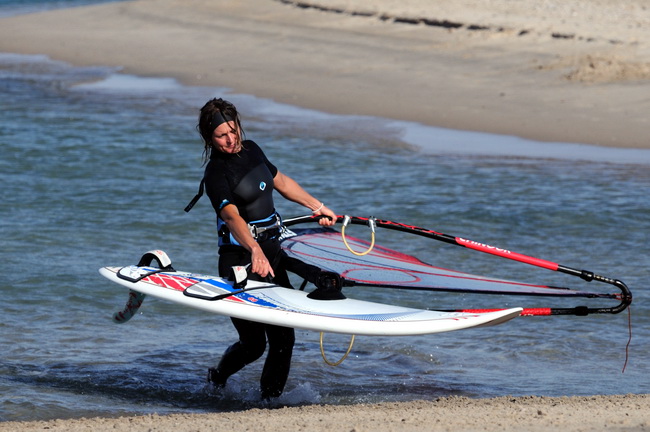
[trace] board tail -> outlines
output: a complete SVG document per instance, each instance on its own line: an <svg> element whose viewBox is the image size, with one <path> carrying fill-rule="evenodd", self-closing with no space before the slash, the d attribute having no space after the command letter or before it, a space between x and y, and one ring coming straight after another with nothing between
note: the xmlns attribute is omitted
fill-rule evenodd
<svg viewBox="0 0 650 432"><path fill-rule="evenodd" d="M129 290L129 297L123 310L114 314L113 315L113 321L120 324L128 321L135 315L145 299L146 295L142 293L133 290ZM151 250L142 255L137 267L148 266L156 262L159 268L162 270L174 271L171 265L171 260L165 252L161 250Z"/></svg>

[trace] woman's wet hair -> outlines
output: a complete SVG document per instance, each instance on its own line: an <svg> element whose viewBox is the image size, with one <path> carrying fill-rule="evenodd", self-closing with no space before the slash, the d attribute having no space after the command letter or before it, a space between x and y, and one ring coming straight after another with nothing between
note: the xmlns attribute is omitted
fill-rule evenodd
<svg viewBox="0 0 650 432"><path fill-rule="evenodd" d="M232 103L220 98L215 98L210 100L201 108L197 128L203 140L204 144L203 161L207 162L210 158L213 147L212 140L212 136L215 129L224 122L234 121L235 125L239 132L239 136L240 142L243 138L244 132L240 122L239 114L236 108Z"/></svg>

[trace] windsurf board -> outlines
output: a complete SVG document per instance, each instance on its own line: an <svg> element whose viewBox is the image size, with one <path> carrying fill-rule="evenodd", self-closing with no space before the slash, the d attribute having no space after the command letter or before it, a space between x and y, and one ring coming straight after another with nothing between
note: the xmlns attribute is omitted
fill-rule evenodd
<svg viewBox="0 0 650 432"><path fill-rule="evenodd" d="M129 300L124 310L115 314L115 321L124 322L136 313L146 295L190 307L217 314L270 324L314 331L358 335L379 336L399 336L429 334L501 324L520 315L522 308L513 308L484 313L449 312L419 309L349 298L338 300L318 300L307 297L307 292L250 280L243 289L234 286L233 282L215 276L155 268L150 266L131 265L123 267L103 267L99 271L102 276L130 290Z"/></svg>

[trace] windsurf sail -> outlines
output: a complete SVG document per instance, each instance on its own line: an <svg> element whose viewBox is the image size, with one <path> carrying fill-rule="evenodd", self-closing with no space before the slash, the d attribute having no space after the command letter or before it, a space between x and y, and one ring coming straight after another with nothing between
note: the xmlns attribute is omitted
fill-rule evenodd
<svg viewBox="0 0 650 432"><path fill-rule="evenodd" d="M363 286L470 293L539 296L573 298L611 299L619 301L618 305L611 307L536 308L524 309L523 315L586 315L594 313L617 313L625 310L632 300L632 296L626 285L620 281L600 276L588 271L575 269L548 261L520 254L503 249L422 228L389 221L366 218L346 217L346 223L367 224L374 230L375 226L419 235L543 268L576 276L586 281L599 281L616 286L619 291L614 293L579 290L567 287L531 284L517 281L485 277L439 267L426 263L416 257L375 244L366 241L347 236L331 228L295 228L295 225L318 221L318 217L304 216L283 221L287 229L281 239L283 249L291 256L329 271L333 271L344 277L347 286ZM355 250L364 250L364 253L354 253Z"/></svg>

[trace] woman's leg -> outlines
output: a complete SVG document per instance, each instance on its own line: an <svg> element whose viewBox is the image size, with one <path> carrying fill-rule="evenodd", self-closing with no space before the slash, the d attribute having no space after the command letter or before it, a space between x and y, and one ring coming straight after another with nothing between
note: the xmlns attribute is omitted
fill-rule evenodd
<svg viewBox="0 0 650 432"><path fill-rule="evenodd" d="M228 348L223 355L221 360L216 368L209 368L208 380L218 386L224 386L228 378L248 364L260 358L263 354L266 348L266 344L265 325L263 324L235 318L231 319L239 335L239 340Z"/></svg>
<svg viewBox="0 0 650 432"><path fill-rule="evenodd" d="M290 369L293 348L295 341L295 334L294 329L290 328L271 325L266 325L266 333L269 344L269 351L264 366L260 382L261 388L262 398L267 399L273 397L277 397L281 395L287 381Z"/></svg>

